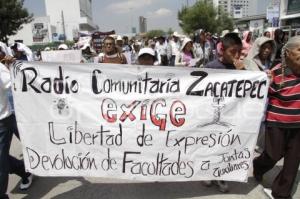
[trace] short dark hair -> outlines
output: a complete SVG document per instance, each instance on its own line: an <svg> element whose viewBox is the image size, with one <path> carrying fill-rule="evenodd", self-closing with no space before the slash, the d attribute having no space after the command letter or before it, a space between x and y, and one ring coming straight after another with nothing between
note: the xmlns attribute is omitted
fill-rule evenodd
<svg viewBox="0 0 300 199"><path fill-rule="evenodd" d="M223 48L225 49L231 47L229 46L237 45L242 46L242 41L238 35L237 33L227 33L222 39Z"/></svg>
<svg viewBox="0 0 300 199"><path fill-rule="evenodd" d="M113 37L109 36L108 36L104 38L103 43L107 40L110 40L114 42L115 44L115 39Z"/></svg>

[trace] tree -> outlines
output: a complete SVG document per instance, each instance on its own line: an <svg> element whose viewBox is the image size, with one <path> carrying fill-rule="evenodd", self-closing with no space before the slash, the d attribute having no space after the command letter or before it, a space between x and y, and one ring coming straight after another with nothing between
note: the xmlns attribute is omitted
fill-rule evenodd
<svg viewBox="0 0 300 199"><path fill-rule="evenodd" d="M183 7L178 13L179 24L183 30L183 31L187 33L191 33L198 29L204 29L211 32L215 32L217 25L216 16L217 18L217 12L214 8L212 4L206 3L202 1L198 1L191 7Z"/></svg>
<svg viewBox="0 0 300 199"><path fill-rule="evenodd" d="M232 31L234 26L234 24L232 18L227 14L229 13L227 13L222 10L220 10L219 15L217 21L218 25L216 31L216 32L220 33L224 30L227 30Z"/></svg>
<svg viewBox="0 0 300 199"><path fill-rule="evenodd" d="M1 19L0 28L0 40L6 43L7 43L8 39L8 36L16 34L18 30L22 29L22 24L30 23L33 19L33 15L28 13L27 9L23 7L24 0L0 0L0 21Z"/></svg>
<svg viewBox="0 0 300 199"><path fill-rule="evenodd" d="M148 38L159 37L160 36L164 36L165 34L166 33L162 30L156 29L158 30L152 30L148 31L146 35L147 35Z"/></svg>
<svg viewBox="0 0 300 199"><path fill-rule="evenodd" d="M168 35L172 35L174 32L175 31L171 28L169 28L167 32Z"/></svg>
<svg viewBox="0 0 300 199"><path fill-rule="evenodd" d="M183 31L189 34L199 29L205 29L205 30L213 33L218 32L219 34L222 30L227 29L232 30L233 28L233 22L229 15L224 12L220 12L219 17L217 10L212 6L214 5L205 1L197 1L193 6L189 7L184 7L179 11L178 12L178 16L179 24Z"/></svg>

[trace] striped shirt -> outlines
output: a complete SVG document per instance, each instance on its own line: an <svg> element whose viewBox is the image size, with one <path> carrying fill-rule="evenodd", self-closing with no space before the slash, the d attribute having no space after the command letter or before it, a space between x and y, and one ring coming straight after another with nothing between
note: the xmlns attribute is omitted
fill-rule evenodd
<svg viewBox="0 0 300 199"><path fill-rule="evenodd" d="M289 68L285 68L284 82L282 86L281 84L282 80L282 76L281 63L272 70L273 74L273 82L270 87L269 92L269 102L266 115L266 121L268 126L271 126L283 128L300 128L300 76L295 76Z"/></svg>

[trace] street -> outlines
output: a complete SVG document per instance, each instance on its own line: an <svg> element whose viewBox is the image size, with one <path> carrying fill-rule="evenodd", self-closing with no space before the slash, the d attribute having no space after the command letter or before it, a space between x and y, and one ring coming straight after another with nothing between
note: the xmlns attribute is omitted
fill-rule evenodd
<svg viewBox="0 0 300 199"><path fill-rule="evenodd" d="M208 187L203 186L200 182L169 182L160 183L156 182L150 183L138 183L130 181L98 178L66 177L34 177L33 183L29 190L25 191L19 190L19 184L20 178L15 175L10 175L9 182L8 192L11 199L19 199L23 198L28 199L52 198L59 199L83 199L94 199L98 198L105 199L177 199L181 198L206 199L261 199L267 199L268 197L264 194L262 185L257 184L252 176L252 169L248 183L229 182L230 192L225 194L218 191L216 186ZM270 187L274 177L279 171L282 160L278 165L265 175L263 183L264 187ZM21 144L14 137L11 148L11 154L18 158L22 157ZM293 198L296 199L300 199L300 187L295 188ZM297 186L299 181L300 175L298 172L297 181Z"/></svg>

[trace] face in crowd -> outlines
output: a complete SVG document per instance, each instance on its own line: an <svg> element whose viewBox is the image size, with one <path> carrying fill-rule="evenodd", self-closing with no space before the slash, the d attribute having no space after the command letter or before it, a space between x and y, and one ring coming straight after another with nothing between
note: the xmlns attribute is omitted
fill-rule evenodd
<svg viewBox="0 0 300 199"><path fill-rule="evenodd" d="M267 30L264 34L265 37L271 38L271 33L268 31Z"/></svg>
<svg viewBox="0 0 300 199"><path fill-rule="evenodd" d="M273 47L273 46L271 42L267 42L265 43L261 46L259 54L259 58L262 60L265 60L270 59L271 53L272 55Z"/></svg>
<svg viewBox="0 0 300 199"><path fill-rule="evenodd" d="M286 50L286 62L288 66L293 72L294 74L299 75L300 75L300 41L296 43L298 44Z"/></svg>
<svg viewBox="0 0 300 199"><path fill-rule="evenodd" d="M193 49L193 44L190 40L190 42L188 42L185 46L183 50L185 52L191 52Z"/></svg>
<svg viewBox="0 0 300 199"><path fill-rule="evenodd" d="M234 44L235 45L230 46L225 49L223 49L223 53L222 58L223 58L223 62L229 64L233 64L235 62L240 59L241 55L242 47L242 45Z"/></svg>
<svg viewBox="0 0 300 199"><path fill-rule="evenodd" d="M202 43L206 41L206 36L204 31L202 31L199 36L200 43Z"/></svg>
<svg viewBox="0 0 300 199"><path fill-rule="evenodd" d="M104 46L104 51L106 54L110 54L115 53L116 46L115 45L115 40L113 38L109 37L105 39L103 44Z"/></svg>
<svg viewBox="0 0 300 199"><path fill-rule="evenodd" d="M140 49L140 45L136 44L133 45L134 51L138 53Z"/></svg>
<svg viewBox="0 0 300 199"><path fill-rule="evenodd" d="M123 40L117 40L116 43L117 46L122 47L123 45Z"/></svg>

